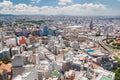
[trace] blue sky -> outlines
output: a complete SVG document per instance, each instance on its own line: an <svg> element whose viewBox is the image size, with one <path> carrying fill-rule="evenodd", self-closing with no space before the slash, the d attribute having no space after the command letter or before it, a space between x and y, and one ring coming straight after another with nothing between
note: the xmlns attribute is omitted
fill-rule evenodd
<svg viewBox="0 0 120 80"><path fill-rule="evenodd" d="M57 15L61 14L70 15L82 15L80 16L84 15L86 16L93 15L91 16L95 15L97 16L98 15L102 15L115 16L119 15L120 17L120 0L0 0L0 13L3 14L3 13L10 14L27 14L29 15L34 14L51 15Z"/></svg>

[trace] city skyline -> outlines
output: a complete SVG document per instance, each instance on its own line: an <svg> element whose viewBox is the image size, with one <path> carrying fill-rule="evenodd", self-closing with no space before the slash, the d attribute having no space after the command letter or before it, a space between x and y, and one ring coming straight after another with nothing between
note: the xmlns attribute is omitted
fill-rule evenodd
<svg viewBox="0 0 120 80"><path fill-rule="evenodd" d="M120 0L18 0L20 1L16 0L0 0L0 14L6 14L23 15L67 15L88 16L120 16L119 14L120 12Z"/></svg>

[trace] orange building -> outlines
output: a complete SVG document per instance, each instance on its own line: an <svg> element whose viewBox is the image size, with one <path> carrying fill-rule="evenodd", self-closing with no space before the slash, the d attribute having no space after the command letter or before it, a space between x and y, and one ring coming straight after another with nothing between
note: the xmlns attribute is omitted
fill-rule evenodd
<svg viewBox="0 0 120 80"><path fill-rule="evenodd" d="M4 78L4 75L7 75L8 80L10 80L11 75L11 71L12 65L11 63L5 64L1 61L0 64L0 80L3 76Z"/></svg>
<svg viewBox="0 0 120 80"><path fill-rule="evenodd" d="M94 63L92 63L92 65L94 69L98 69L100 66Z"/></svg>
<svg viewBox="0 0 120 80"><path fill-rule="evenodd" d="M34 36L30 36L30 40L31 42L35 41L35 37Z"/></svg>
<svg viewBox="0 0 120 80"><path fill-rule="evenodd" d="M120 38L117 38L116 41L116 43L120 44Z"/></svg>
<svg viewBox="0 0 120 80"><path fill-rule="evenodd" d="M26 39L23 35L19 41L20 46L22 44L26 44Z"/></svg>

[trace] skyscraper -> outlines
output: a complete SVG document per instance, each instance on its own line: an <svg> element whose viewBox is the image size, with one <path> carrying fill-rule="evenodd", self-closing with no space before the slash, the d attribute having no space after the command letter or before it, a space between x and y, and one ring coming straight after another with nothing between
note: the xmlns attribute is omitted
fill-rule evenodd
<svg viewBox="0 0 120 80"><path fill-rule="evenodd" d="M106 36L107 40L106 40L107 42L109 34L108 30L109 32L109 27L107 26L106 28L105 26L104 33Z"/></svg>
<svg viewBox="0 0 120 80"><path fill-rule="evenodd" d="M108 26L104 28L104 34L107 35L108 33L109 27Z"/></svg>
<svg viewBox="0 0 120 80"><path fill-rule="evenodd" d="M90 30L93 30L93 24L92 19L89 26Z"/></svg>
<svg viewBox="0 0 120 80"><path fill-rule="evenodd" d="M47 36L48 34L48 28L45 24L42 29L42 36Z"/></svg>

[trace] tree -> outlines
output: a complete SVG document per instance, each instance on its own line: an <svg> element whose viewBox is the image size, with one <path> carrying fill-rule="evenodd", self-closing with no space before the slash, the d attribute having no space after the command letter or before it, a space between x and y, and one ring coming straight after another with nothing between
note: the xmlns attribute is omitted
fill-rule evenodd
<svg viewBox="0 0 120 80"><path fill-rule="evenodd" d="M115 73L115 80L120 80L120 67L119 69L113 70L111 71Z"/></svg>

